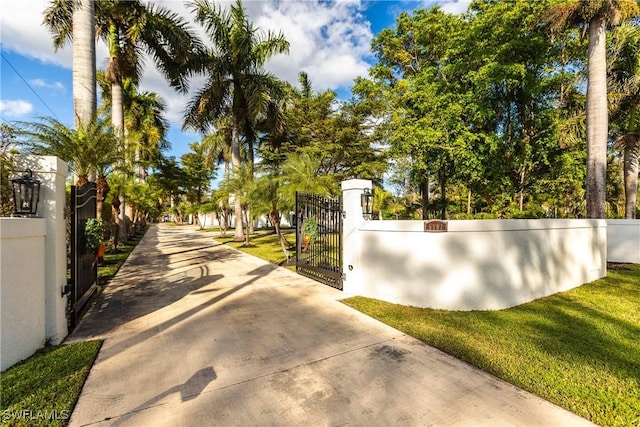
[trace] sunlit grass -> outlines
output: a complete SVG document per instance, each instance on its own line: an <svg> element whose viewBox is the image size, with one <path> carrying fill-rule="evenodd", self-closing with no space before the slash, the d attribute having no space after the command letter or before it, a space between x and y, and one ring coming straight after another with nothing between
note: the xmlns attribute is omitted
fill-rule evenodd
<svg viewBox="0 0 640 427"><path fill-rule="evenodd" d="M572 290L506 310L494 311L455 312L402 306L360 297L347 298L344 303L423 341L580 415L602 426L640 426L640 265L626 265L622 269L610 270L607 277Z"/></svg>
<svg viewBox="0 0 640 427"><path fill-rule="evenodd" d="M242 242L237 242L233 241L232 232L225 238L216 235L215 239L219 242L265 260L271 263L284 266L287 260L279 242L277 235L272 231L265 230L251 236L250 245L246 248ZM287 230L282 232L287 242L286 246L289 250L289 257L295 256L295 232ZM288 268L294 268L292 265Z"/></svg>
<svg viewBox="0 0 640 427"><path fill-rule="evenodd" d="M30 426L37 425L60 426L66 425L77 400L85 380L101 346L102 341L87 341L61 346L44 348L28 359L10 368L0 375L0 411L2 426Z"/></svg>
<svg viewBox="0 0 640 427"><path fill-rule="evenodd" d="M113 278L124 262L143 237L148 229L148 225L144 230L139 233L132 239L123 244L118 245L117 251L108 251L103 257L98 266L98 278L99 284L103 285Z"/></svg>
<svg viewBox="0 0 640 427"><path fill-rule="evenodd" d="M87 376L101 345L102 341L88 341L53 347L47 346L29 358L8 369L0 375L1 392L0 397L0 420L3 426L23 426L42 425L61 426L66 425ZM142 238L147 228L133 239L122 245L118 245L118 250L106 253L98 266L99 293L115 275L124 262ZM94 302L97 294L92 298Z"/></svg>

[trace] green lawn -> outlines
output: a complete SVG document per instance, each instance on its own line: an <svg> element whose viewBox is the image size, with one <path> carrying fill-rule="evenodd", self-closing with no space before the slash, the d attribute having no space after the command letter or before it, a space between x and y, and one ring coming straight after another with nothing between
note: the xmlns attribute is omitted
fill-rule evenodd
<svg viewBox="0 0 640 427"><path fill-rule="evenodd" d="M285 265L286 258L280 246L277 236L274 232L265 230L251 236L249 247L244 247L242 242L233 242L233 232L229 233L228 237L222 238L217 235L214 237L216 241L230 246L265 260L271 263L279 265ZM291 257L295 257L295 231L282 231L288 243L287 247L292 249L289 251ZM218 229L206 231L218 232Z"/></svg>
<svg viewBox="0 0 640 427"><path fill-rule="evenodd" d="M8 369L0 375L0 422L2 426L28 426L39 425L62 426L66 425L90 369L100 349L102 341L87 341L66 345L45 347L29 358ZM144 232L119 247L117 251L106 253L98 268L99 283L100 283L98 294L115 274L143 236ZM97 299L97 293L92 300Z"/></svg>
<svg viewBox="0 0 640 427"><path fill-rule="evenodd" d="M372 317L578 414L602 426L640 426L640 265L622 265L610 270L607 277L564 293L559 294L506 310L494 311L455 312L402 306L360 297L347 298L344 303Z"/></svg>
<svg viewBox="0 0 640 427"><path fill-rule="evenodd" d="M10 368L0 375L0 420L3 426L31 426L38 425L61 426L66 425L85 380L101 346L102 341L88 341L55 347L45 347L30 358Z"/></svg>
<svg viewBox="0 0 640 427"><path fill-rule="evenodd" d="M98 272L99 284L104 285L112 278L113 278L121 266L142 238L148 229L148 225L142 232L138 234L132 239L123 244L118 245L117 251L110 251L105 254L98 267Z"/></svg>

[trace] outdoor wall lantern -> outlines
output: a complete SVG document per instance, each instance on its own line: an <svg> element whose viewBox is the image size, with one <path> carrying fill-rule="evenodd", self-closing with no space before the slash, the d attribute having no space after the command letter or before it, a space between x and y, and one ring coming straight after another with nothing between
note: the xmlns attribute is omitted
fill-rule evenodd
<svg viewBox="0 0 640 427"><path fill-rule="evenodd" d="M35 216L37 212L37 206L39 199L41 181L33 178L32 170L27 169L22 177L11 180L13 189L15 213L16 216Z"/></svg>
<svg viewBox="0 0 640 427"><path fill-rule="evenodd" d="M369 189L366 187L361 195L361 203L363 214L364 219L369 220L372 218L373 208L373 195Z"/></svg>

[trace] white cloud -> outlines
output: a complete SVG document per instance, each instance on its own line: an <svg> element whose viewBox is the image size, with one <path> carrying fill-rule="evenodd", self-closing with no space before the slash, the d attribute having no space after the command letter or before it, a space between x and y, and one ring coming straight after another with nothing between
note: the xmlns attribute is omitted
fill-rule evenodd
<svg viewBox="0 0 640 427"><path fill-rule="evenodd" d="M260 15L253 17L254 24L262 30L282 31L291 46L289 55L275 57L268 62L267 68L279 77L296 84L301 71L307 71L314 87L319 90L345 88L350 86L356 77L366 75L369 65L366 61L371 58L370 46L373 35L370 28L370 23L364 19L362 12L364 6L357 0L331 3L312 1L297 2L287 1L277 3L269 2L260 2L262 9Z"/></svg>
<svg viewBox="0 0 640 427"><path fill-rule="evenodd" d="M14 118L18 118L27 115L33 111L33 105L27 101L21 100L0 100L0 112L7 117Z"/></svg>
<svg viewBox="0 0 640 427"><path fill-rule="evenodd" d="M261 30L282 31L291 46L289 55L282 55L272 58L267 65L267 69L286 81L296 84L299 72L307 71L315 90L348 88L356 76L365 76L369 65L366 61L371 59L370 44L373 36L368 22L362 14L364 7L360 0L350 0L330 2L322 2L318 0L298 1L246 1L244 5L253 24ZM12 1L11 8L4 7L0 19L2 49L10 50L46 63L54 63L68 69L72 67L72 53L69 45L55 53L50 33L42 24L43 13L49 4L49 0ZM167 118L173 126L181 126L183 110L189 97L176 93L164 80L147 59L141 89L158 92L168 104ZM155 3L173 10L190 22L194 22L184 2L175 0L160 0ZM105 67L109 55L103 43L97 43L97 67ZM200 83L195 81L191 83L192 90L200 88ZM223 2L227 7L231 2Z"/></svg>
<svg viewBox="0 0 640 427"><path fill-rule="evenodd" d="M461 14L466 12L472 0L447 0L435 2L432 0L426 2L428 7L434 6L435 4L439 4L442 11L447 13L454 14Z"/></svg>
<svg viewBox="0 0 640 427"><path fill-rule="evenodd" d="M37 78L39 79L33 79L29 81L30 85L34 87L39 87L57 90L58 91L62 91L66 90L64 84L58 81L52 82L50 83L43 79Z"/></svg>

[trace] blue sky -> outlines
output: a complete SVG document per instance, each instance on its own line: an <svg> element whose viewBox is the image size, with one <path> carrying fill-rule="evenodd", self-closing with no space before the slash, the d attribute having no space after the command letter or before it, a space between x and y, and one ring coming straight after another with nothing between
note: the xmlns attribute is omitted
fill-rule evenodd
<svg viewBox="0 0 640 427"><path fill-rule="evenodd" d="M381 1L368 1L352 0L330 1L254 0L243 3L255 26L263 30L282 31L291 45L290 54L273 58L267 65L268 69L281 78L295 84L300 71L308 72L315 90L334 89L341 97L348 97L353 79L359 76L366 76L367 70L375 60L370 51L371 39L384 28L393 27L397 15L402 11L439 4L445 11L459 13L465 10L471 0ZM42 13L49 4L48 0L3 0L0 6L0 40L2 56L0 66L0 117L2 122L33 121L39 116L52 116L69 125L73 124L71 53L70 45L55 53L48 31L41 25ZM141 90L158 92L168 106L166 116L170 124L168 139L173 147L168 154L178 158L189 150L188 144L201 139L200 135L181 131L182 110L190 95L180 95L172 90L148 60L141 83ZM188 13L183 1L159 0L154 2L171 9L188 18ZM107 60L106 48L100 41L97 45L97 66L103 69ZM192 89L199 88L200 81L192 81Z"/></svg>

